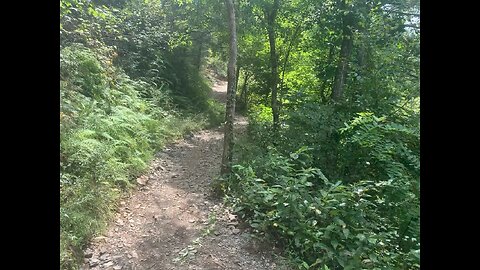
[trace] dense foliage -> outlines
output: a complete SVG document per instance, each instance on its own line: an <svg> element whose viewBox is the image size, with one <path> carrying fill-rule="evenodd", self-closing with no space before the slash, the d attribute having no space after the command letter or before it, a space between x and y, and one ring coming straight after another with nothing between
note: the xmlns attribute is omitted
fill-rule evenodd
<svg viewBox="0 0 480 270"><path fill-rule="evenodd" d="M420 171L419 0L236 0L235 4L238 36L237 87L237 111L249 115L248 135L235 142L233 173L223 176L218 184L227 200L258 234L269 238L282 246L299 269L420 269ZM226 8L222 1L192 0L60 0L60 168L61 269L76 269L82 260L82 250L91 238L102 233L120 195L132 186L132 180L144 171L154 152L170 140L207 126L216 125L224 120L224 106L209 99L211 73L225 78L229 36Z"/></svg>
<svg viewBox="0 0 480 270"><path fill-rule="evenodd" d="M239 41L241 77L239 87L241 97L239 103L249 117L248 137L242 139L236 150L237 163L232 174L219 183L230 202L258 233L266 235L286 248L291 258L303 269L418 269L420 264L420 206L419 55L418 1L266 1L239 0L239 20L242 27ZM272 75L271 46L266 12L277 2L278 8L275 25L278 60L280 119L276 129L271 104Z"/></svg>
<svg viewBox="0 0 480 270"><path fill-rule="evenodd" d="M60 261L62 269L76 269L83 261L82 250L91 238L102 233L115 207L117 199L132 186L132 181L146 169L155 151L169 141L189 132L212 125L218 125L223 119L223 105L209 100L210 82L204 78L206 63L200 67L193 66L193 46L187 29L179 29L179 21L171 22L164 8L160 8L159 1L89 1L63 0L59 2L61 7L60 81L60 130L61 134L60 149ZM171 1L171 8L179 3Z"/></svg>
<svg viewBox="0 0 480 270"><path fill-rule="evenodd" d="M377 269L410 269L419 267L419 157L418 131L395 123L388 123L385 118L378 118L370 113L361 113L340 130L339 147L335 150L338 154L337 169L344 174L333 181L329 180L320 168L325 159L315 159L315 148L304 147L292 152L286 151L279 147L268 146L265 151L253 150L260 145L242 144L243 159L248 160L234 167L234 172L224 184L228 199L257 232L266 233L281 244L286 246L294 260L302 267L311 268L327 265L332 269ZM297 143L293 138L289 137L290 141Z"/></svg>

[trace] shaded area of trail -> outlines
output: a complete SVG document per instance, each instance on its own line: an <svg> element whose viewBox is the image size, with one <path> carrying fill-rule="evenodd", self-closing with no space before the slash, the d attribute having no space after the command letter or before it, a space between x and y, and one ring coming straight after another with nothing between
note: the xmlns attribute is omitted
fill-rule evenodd
<svg viewBox="0 0 480 270"><path fill-rule="evenodd" d="M210 197L210 182L219 174L223 139L223 130L219 127L213 129L202 131L167 147L156 155L149 172L137 179L139 187L133 191L129 197L121 201L118 211L104 236L95 238L86 252L84 269L240 269L287 269L274 260L272 247L263 245L252 239L249 231L241 228L237 219L222 203ZM224 103L226 99L226 82L221 81L214 84L212 97ZM243 132L247 123L245 117L237 116L235 125L238 132Z"/></svg>

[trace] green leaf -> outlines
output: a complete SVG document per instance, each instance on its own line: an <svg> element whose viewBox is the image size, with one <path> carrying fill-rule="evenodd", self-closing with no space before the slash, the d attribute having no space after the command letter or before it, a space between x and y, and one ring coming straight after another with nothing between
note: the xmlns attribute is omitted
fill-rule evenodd
<svg viewBox="0 0 480 270"><path fill-rule="evenodd" d="M274 195L270 193L268 193L265 197L265 201L267 202L273 199L274 197Z"/></svg>
<svg viewBox="0 0 480 270"><path fill-rule="evenodd" d="M340 225L341 227L345 228L346 226L345 222L339 218L335 218L336 223Z"/></svg>
<svg viewBox="0 0 480 270"><path fill-rule="evenodd" d="M366 239L365 235L360 233L361 234L357 234L356 236L360 241L364 241Z"/></svg>
<svg viewBox="0 0 480 270"><path fill-rule="evenodd" d="M341 266L345 268L345 262L340 256L339 258L338 256L337 261L340 265Z"/></svg>
<svg viewBox="0 0 480 270"><path fill-rule="evenodd" d="M334 249L336 250L338 245L339 245L338 241L334 239L334 240L331 241L331 243Z"/></svg>

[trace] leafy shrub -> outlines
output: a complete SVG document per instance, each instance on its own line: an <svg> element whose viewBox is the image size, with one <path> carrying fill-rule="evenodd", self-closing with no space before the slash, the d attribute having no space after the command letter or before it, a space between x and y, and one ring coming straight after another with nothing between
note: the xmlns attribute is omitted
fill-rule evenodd
<svg viewBox="0 0 480 270"><path fill-rule="evenodd" d="M227 78L227 66L226 61L222 59L220 55L212 55L212 53L210 53L210 57L208 57L206 62L207 68L208 69L212 71L217 77L225 79Z"/></svg>
<svg viewBox="0 0 480 270"><path fill-rule="evenodd" d="M270 236L281 244L285 245L293 260L297 262L300 268L309 269L318 269L325 266L331 269L419 269L419 156L418 133L416 129L389 122L370 113L362 113L337 132L339 157L337 167L343 169L338 174L343 181L331 182L317 166L319 159L315 158L315 141L308 141L308 137L291 137L287 139L293 145L303 142L309 142L313 147L303 147L288 154L270 146L265 147L266 151L257 152L257 156L250 155L233 168L233 173L222 185L228 199L239 213L245 218L256 231Z"/></svg>
<svg viewBox="0 0 480 270"><path fill-rule="evenodd" d="M208 108L206 112L208 119L209 126L214 127L212 126L217 126L224 122L225 112L225 104L223 104L215 100L211 99L208 102Z"/></svg>
<svg viewBox="0 0 480 270"><path fill-rule="evenodd" d="M418 128L389 122L386 117L377 117L371 113L360 113L345 127L340 130L343 136L341 154L343 158L345 180L352 182L356 179L374 179L377 184L381 186L385 202L377 207L399 228L401 247L405 249L412 249L419 248L419 243L411 239L418 240L420 235L419 226L420 218L419 214L420 206L419 202L420 194L420 136Z"/></svg>
<svg viewBox="0 0 480 270"><path fill-rule="evenodd" d="M259 141L258 146L265 149L268 146L275 146L278 151L285 155L295 151L303 146L308 146L312 155L314 166L321 167L326 176L336 178L340 176L338 173L338 148L340 144L340 138L338 129L342 126L343 120L347 117L344 113L340 113L331 105L324 105L313 103L305 103L300 106L289 107L285 109L285 114L282 118L282 123L278 132L274 133L271 129L272 123L271 108L264 105L251 106L249 114L249 136L252 141Z"/></svg>
<svg viewBox="0 0 480 270"><path fill-rule="evenodd" d="M94 99L100 99L105 97L103 92L106 88L106 80L105 71L95 56L93 52L81 46L72 46L64 49L61 54L61 66L62 74L66 79L70 78L74 86L78 87L82 94L88 97L92 97Z"/></svg>
<svg viewBox="0 0 480 270"><path fill-rule="evenodd" d="M111 69L96 52L81 45L72 45L61 49L61 75L60 89L61 103L60 124L61 130L60 153L60 204L61 269L76 269L82 261L82 250L90 238L102 233L114 209L117 198L132 185L131 181L145 170L154 152L170 140L181 136L185 133L197 130L207 125L208 117L214 117L218 111L214 111L209 115L180 113L173 110L171 98L151 83L131 79L120 69Z"/></svg>

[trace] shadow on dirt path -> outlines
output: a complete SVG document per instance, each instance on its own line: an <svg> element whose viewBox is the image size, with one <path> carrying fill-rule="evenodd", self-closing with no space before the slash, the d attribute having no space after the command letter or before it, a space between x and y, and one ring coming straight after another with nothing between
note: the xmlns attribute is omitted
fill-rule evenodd
<svg viewBox="0 0 480 270"><path fill-rule="evenodd" d="M213 200L210 195L210 184L215 177L219 175L223 140L223 129L218 127L208 130L200 131L189 138L170 145L156 155L151 164L149 172L137 179L140 184L129 197L122 200L115 216L104 236L95 238L85 252L85 262L83 269L202 269L243 269L247 270L278 269L287 269L275 256L271 246L267 247L257 241L253 240L249 231L240 227L236 216L220 202ZM226 99L227 82L221 81L214 85L212 97L223 103ZM235 127L238 132L243 132L247 124L246 117L237 116Z"/></svg>

